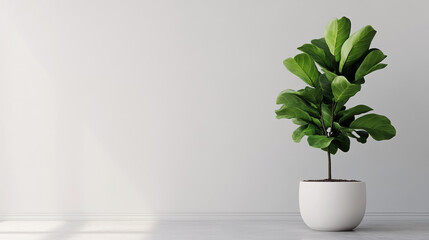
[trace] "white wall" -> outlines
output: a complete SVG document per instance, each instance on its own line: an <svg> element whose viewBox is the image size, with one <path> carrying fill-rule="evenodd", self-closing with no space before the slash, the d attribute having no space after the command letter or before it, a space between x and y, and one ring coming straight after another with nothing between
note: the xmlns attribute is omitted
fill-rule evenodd
<svg viewBox="0 0 429 240"><path fill-rule="evenodd" d="M288 72L282 65L282 60L298 53L296 47L315 38L323 37L323 28L331 18L346 15L352 20L353 31L370 23L378 32L372 46L382 49L387 55L388 68L372 74L352 104L363 103L390 117L399 134L392 141L378 142L371 140L365 145L353 142L351 152L334 156L333 177L366 180L368 187L368 212L429 212L427 125L429 103L427 65L429 53L429 26L428 3L421 1L190 1L71 1L1 1L0 43L0 214L73 213L278 212L298 212L297 195L299 179L326 177L326 154L320 150L309 148L306 143L295 144L290 136L295 126L287 120L276 120L274 114L276 96L283 89L304 87L303 82Z"/></svg>

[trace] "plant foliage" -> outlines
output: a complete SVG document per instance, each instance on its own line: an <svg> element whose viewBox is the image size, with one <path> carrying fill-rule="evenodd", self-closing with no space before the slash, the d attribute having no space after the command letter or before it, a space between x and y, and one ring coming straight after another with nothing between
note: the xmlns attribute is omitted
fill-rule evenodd
<svg viewBox="0 0 429 240"><path fill-rule="evenodd" d="M316 39L298 48L302 53L293 58L289 58L283 61L286 68L301 79L308 85L303 89L296 91L289 89L281 92L277 99L277 104L282 104L281 108L275 111L278 119L284 118L291 119L299 126L293 133L292 137L295 142L300 142L305 135L309 145L327 151L330 159L330 154L334 154L339 150L346 152L350 150L350 137L361 143L366 143L369 136L378 141L391 139L396 135L396 131L387 117L372 113L357 117L359 115L372 111L373 109L364 105L359 105L349 108L345 106L349 99L357 94L361 89L367 75L372 72L386 67L388 65L381 63L387 56L379 49L370 49L370 44L376 33L372 26L366 26L350 35L351 25L349 18L344 17L340 19L334 19L329 22L324 31L324 38Z"/></svg>

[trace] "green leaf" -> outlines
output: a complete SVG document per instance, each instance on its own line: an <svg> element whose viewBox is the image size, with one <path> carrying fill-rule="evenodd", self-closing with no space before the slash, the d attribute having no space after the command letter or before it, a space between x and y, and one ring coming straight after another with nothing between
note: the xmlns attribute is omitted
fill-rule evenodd
<svg viewBox="0 0 429 240"><path fill-rule="evenodd" d="M329 146L329 144L335 139L332 137L328 137L324 135L310 135L312 136L308 136L307 140L309 145L316 148L325 148Z"/></svg>
<svg viewBox="0 0 429 240"><path fill-rule="evenodd" d="M322 125L319 119L312 117L312 123L314 123L317 127L322 128Z"/></svg>
<svg viewBox="0 0 429 240"><path fill-rule="evenodd" d="M299 125L306 125L307 123L308 122L299 119L293 118L292 121L294 124Z"/></svg>
<svg viewBox="0 0 429 240"><path fill-rule="evenodd" d="M350 33L351 27L351 23L349 19L345 17L343 17L340 19L335 18L331 20L325 28L324 34L325 36L325 40L333 56L335 56L335 60L338 62L340 60L341 54L341 48L343 44L348 38Z"/></svg>
<svg viewBox="0 0 429 240"><path fill-rule="evenodd" d="M371 111L373 109L365 105L358 105L356 106L351 108L343 111L338 112L338 116L340 116L339 122L341 123L356 115L357 115Z"/></svg>
<svg viewBox="0 0 429 240"><path fill-rule="evenodd" d="M334 129L341 131L343 133L347 133L352 132L355 130L344 126L341 126L339 123L335 122L334 123Z"/></svg>
<svg viewBox="0 0 429 240"><path fill-rule="evenodd" d="M362 79L356 80L352 83L357 84L364 84L365 83L365 79L364 78L360 78Z"/></svg>
<svg viewBox="0 0 429 240"><path fill-rule="evenodd" d="M346 78L342 76L337 76L332 82L332 90L334 97L335 101L338 102L346 100L353 96L358 92L360 91L361 87L360 85L356 84L351 84Z"/></svg>
<svg viewBox="0 0 429 240"><path fill-rule="evenodd" d="M325 55L328 56L329 56L329 55L333 57L333 56L330 52L330 50L325 40L325 38L318 38L320 39L315 39L311 40L311 43L320 48L324 50L325 51Z"/></svg>
<svg viewBox="0 0 429 240"><path fill-rule="evenodd" d="M299 93L289 89L288 90L282 91L277 98L276 104L283 104L288 107L295 107L300 109L313 115L314 116L318 116L319 112L314 108L310 106L307 102L298 96L297 95L303 93Z"/></svg>
<svg viewBox="0 0 429 240"><path fill-rule="evenodd" d="M380 63L374 66L370 69L369 70L367 73L368 74L374 71L382 69L386 67L387 65L388 64Z"/></svg>
<svg viewBox="0 0 429 240"><path fill-rule="evenodd" d="M360 130L356 131L355 131L359 136L360 137L356 138L358 142L362 143L366 143L367 141L367 139L369 136L368 132L364 131L358 131Z"/></svg>
<svg viewBox="0 0 429 240"><path fill-rule="evenodd" d="M312 124L307 124L309 125L304 125L296 129L293 133L292 137L295 142L300 142L302 138L306 135L312 135L320 132L320 129L316 127L316 126Z"/></svg>
<svg viewBox="0 0 429 240"><path fill-rule="evenodd" d="M368 54L360 65L355 74L355 79L357 80L361 79L366 75L376 70L381 69L387 66L386 64L378 64L383 60L387 57L387 56L383 54L383 52L377 49L374 49Z"/></svg>
<svg viewBox="0 0 429 240"><path fill-rule="evenodd" d="M345 41L341 49L341 58L339 66L339 71L342 72L345 65L351 65L364 55L369 48L370 44L376 33L376 32L372 27L368 25L354 33Z"/></svg>
<svg viewBox="0 0 429 240"><path fill-rule="evenodd" d="M381 115L373 114L367 114L355 120L350 124L350 128L357 129L361 129L367 131L371 136L373 138L378 141L383 140L387 140L393 138L396 134L396 130L391 124L390 120L386 117Z"/></svg>
<svg viewBox="0 0 429 240"><path fill-rule="evenodd" d="M337 115L339 111L344 110L344 107L347 102L350 99L347 99L337 102L336 107L334 113L336 115Z"/></svg>
<svg viewBox="0 0 429 240"><path fill-rule="evenodd" d="M298 55L293 58L289 58L285 60L283 62L287 69L294 74L303 80L303 81L311 86L316 87L318 84L318 80L320 73L319 73L315 64L313 60L308 54L304 53Z"/></svg>
<svg viewBox="0 0 429 240"><path fill-rule="evenodd" d="M299 143L304 136L305 136L304 131L306 128L307 130L308 125L303 125L299 127L293 132L292 137L293 140L298 143L298 141Z"/></svg>
<svg viewBox="0 0 429 240"><path fill-rule="evenodd" d="M337 135L333 141L333 142L340 150L344 152L348 152L350 148L350 140L348 136L342 133L341 132L338 136Z"/></svg>
<svg viewBox="0 0 429 240"><path fill-rule="evenodd" d="M344 127L349 127L351 123L352 122L357 118L354 116L350 116L350 117L345 120L346 121L341 122L341 125Z"/></svg>
<svg viewBox="0 0 429 240"><path fill-rule="evenodd" d="M298 49L305 53L306 53L312 57L314 61L322 67L326 68L330 68L331 66L331 64L327 58L325 54L324 50L318 47L313 44L305 44L298 48Z"/></svg>
<svg viewBox="0 0 429 240"><path fill-rule="evenodd" d="M330 153L333 155L335 155L337 153L338 149L337 145L333 142L331 142L330 146L329 144Z"/></svg>
<svg viewBox="0 0 429 240"><path fill-rule="evenodd" d="M367 141L367 139L369 136L368 132L364 131L355 131L359 136L359 138L357 138L357 141L361 143L366 143Z"/></svg>
<svg viewBox="0 0 429 240"><path fill-rule="evenodd" d="M326 69L322 68L322 70L326 75L327 79L331 82L335 79L338 75L337 75L334 73Z"/></svg>
<svg viewBox="0 0 429 240"><path fill-rule="evenodd" d="M288 107L285 105L284 104L281 108L275 111L277 116L275 117L278 119L280 119L285 118L290 119L294 118L299 119L306 121L312 121L312 119L308 113L298 108L294 107Z"/></svg>
<svg viewBox="0 0 429 240"><path fill-rule="evenodd" d="M325 127L327 128L331 127L332 115L332 105L328 104L322 104L322 109L321 107L322 115Z"/></svg>
<svg viewBox="0 0 429 240"><path fill-rule="evenodd" d="M328 145L330 146L326 148L322 148L322 150L327 152L327 151L329 147L330 153L330 154L335 155L337 152L338 148L334 142L333 140L330 145Z"/></svg>
<svg viewBox="0 0 429 240"><path fill-rule="evenodd" d="M331 100L328 102L331 103L333 98L332 88L331 87L331 83L328 79L326 75L327 74L321 74L319 78L319 85L321 89L324 98Z"/></svg>
<svg viewBox="0 0 429 240"><path fill-rule="evenodd" d="M338 65L336 64L335 58L330 52L330 50L324 38L319 38L321 39L314 39L310 42L314 45L318 47L324 51L325 52L326 60L327 64L329 65L328 68L328 69L333 70L336 68L334 66Z"/></svg>
<svg viewBox="0 0 429 240"><path fill-rule="evenodd" d="M320 88L304 87L306 88L297 91L289 90L290 89L286 90L285 91L296 95L308 102L317 105L322 101L323 94L322 96L322 91Z"/></svg>

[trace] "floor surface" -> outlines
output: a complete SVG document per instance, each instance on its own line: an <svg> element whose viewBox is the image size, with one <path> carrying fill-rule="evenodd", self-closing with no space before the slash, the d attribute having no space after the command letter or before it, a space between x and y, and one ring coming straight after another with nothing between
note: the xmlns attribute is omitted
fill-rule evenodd
<svg viewBox="0 0 429 240"><path fill-rule="evenodd" d="M301 239L315 240L322 239L336 240L363 239L393 239L398 240L402 239L425 240L429 239L429 217L366 217L360 226L352 232L319 232L308 229L303 223L299 217L291 217L283 220L206 220L196 221L192 220L174 221L83 221L26 221L22 220L14 221L0 221L0 240L11 240L98 240L159 240L268 240Z"/></svg>

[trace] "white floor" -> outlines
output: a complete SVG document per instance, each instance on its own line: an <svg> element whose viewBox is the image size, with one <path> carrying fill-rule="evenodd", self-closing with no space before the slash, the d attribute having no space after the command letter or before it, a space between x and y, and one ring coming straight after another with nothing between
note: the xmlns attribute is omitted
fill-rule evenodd
<svg viewBox="0 0 429 240"><path fill-rule="evenodd" d="M17 239L22 240L100 240L197 240L270 240L293 239L307 239L311 240L324 239L334 240L339 239L345 240L352 239L392 239L396 240L403 239L423 240L429 239L429 217L405 217L366 217L362 223L355 231L345 232L319 232L310 230L304 225L299 217L291 217L280 220L218 220L148 221L31 221L0 221L0 239L11 240Z"/></svg>

